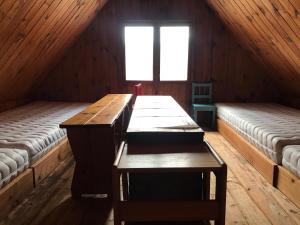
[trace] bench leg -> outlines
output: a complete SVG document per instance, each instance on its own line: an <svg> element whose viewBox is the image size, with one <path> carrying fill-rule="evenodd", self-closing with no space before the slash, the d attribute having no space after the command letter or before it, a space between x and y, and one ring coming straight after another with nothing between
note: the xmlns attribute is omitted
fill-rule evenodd
<svg viewBox="0 0 300 225"><path fill-rule="evenodd" d="M215 225L225 225L226 206L226 201L227 175L227 166L225 165L223 165L221 170L215 174L216 176L216 199L220 205L220 208L219 219L215 221Z"/></svg>
<svg viewBox="0 0 300 225"><path fill-rule="evenodd" d="M116 168L113 168L113 190L114 188L113 198L114 216L114 225L121 225L121 221L119 215L119 203L121 199L120 196L120 172L119 174Z"/></svg>
<svg viewBox="0 0 300 225"><path fill-rule="evenodd" d="M211 122L212 120L211 124L212 122L211 126L214 130L216 123L216 112L214 109L212 112L212 118Z"/></svg>
<svg viewBox="0 0 300 225"><path fill-rule="evenodd" d="M193 114L194 120L197 124L197 112L198 114L197 110L193 110Z"/></svg>
<svg viewBox="0 0 300 225"><path fill-rule="evenodd" d="M210 172L204 172L203 175L203 200L209 200L210 198Z"/></svg>

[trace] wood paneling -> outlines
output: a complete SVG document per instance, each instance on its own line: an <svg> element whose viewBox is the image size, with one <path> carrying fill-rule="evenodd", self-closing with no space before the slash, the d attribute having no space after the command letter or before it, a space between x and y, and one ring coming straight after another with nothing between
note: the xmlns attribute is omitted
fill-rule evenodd
<svg viewBox="0 0 300 225"><path fill-rule="evenodd" d="M18 0L16 1L0 1L0 76L0 102L15 101L29 96L32 90L32 86L38 77L48 69L57 60L59 55L69 46L87 25L91 20L99 9L106 3L106 0L46 0L42 1L28 0Z"/></svg>
<svg viewBox="0 0 300 225"><path fill-rule="evenodd" d="M266 75L266 71L250 57L248 52L241 48L204 1L190 0L168 0L164 1L154 0L125 0L121 1L111 0L101 11L86 31L47 76L46 80L40 85L37 94L40 98L55 100L94 101L108 93L132 92L133 82L124 82L124 48L122 40L122 25L129 20L181 20L190 21L192 25L192 45L190 73L191 81L207 81L211 79L214 83L214 101L267 101L276 98L277 89ZM163 82L159 83L143 82L145 94L171 95L182 105L188 109L191 101L191 82Z"/></svg>
<svg viewBox="0 0 300 225"><path fill-rule="evenodd" d="M270 69L269 75L279 83L285 93L294 96L300 96L300 19L299 15L300 9L300 2L296 0L250 0L246 1L232 0L206 0L210 5L214 9L241 41L252 52L255 57Z"/></svg>

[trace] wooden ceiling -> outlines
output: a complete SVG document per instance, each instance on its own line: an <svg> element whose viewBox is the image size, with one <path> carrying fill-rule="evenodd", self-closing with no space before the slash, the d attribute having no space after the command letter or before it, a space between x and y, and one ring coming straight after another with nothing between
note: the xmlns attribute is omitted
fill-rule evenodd
<svg viewBox="0 0 300 225"><path fill-rule="evenodd" d="M101 9L107 0L25 0L0 0L0 98L0 102L14 101L27 96L35 82L38 80L39 75L46 72L48 68L52 66L67 47L71 45L73 41L89 23L94 17L99 9Z"/></svg>
<svg viewBox="0 0 300 225"><path fill-rule="evenodd" d="M226 24L236 35L243 45L250 49L254 56L271 71L270 75L279 83L285 93L295 97L300 97L300 0L249 0L245 1L237 0L207 0L208 4L212 7Z"/></svg>
<svg viewBox="0 0 300 225"><path fill-rule="evenodd" d="M60 57L84 29L108 0L13 0L0 0L0 102L14 101L29 96L34 87L46 76L39 76L45 73L62 57ZM249 0L245 1L237 0L207 0L208 3L235 34L242 44L252 51L254 56L271 71L270 75L278 82L285 92L291 95L300 97L300 0Z"/></svg>

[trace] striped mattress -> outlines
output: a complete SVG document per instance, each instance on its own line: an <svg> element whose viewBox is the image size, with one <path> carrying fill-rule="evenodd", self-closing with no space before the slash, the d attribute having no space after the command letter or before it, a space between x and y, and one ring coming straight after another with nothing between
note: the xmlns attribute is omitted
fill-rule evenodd
<svg viewBox="0 0 300 225"><path fill-rule="evenodd" d="M283 152L283 148L287 145L300 145L300 110L295 109L277 104L269 103L218 103L217 106L218 116L237 131L242 136L264 153L268 157L278 164L282 164Z"/></svg>
<svg viewBox="0 0 300 225"><path fill-rule="evenodd" d="M29 159L27 151L18 149L14 149L0 148L0 188L9 182L20 173L24 171L29 165Z"/></svg>
<svg viewBox="0 0 300 225"><path fill-rule="evenodd" d="M84 109L89 104L83 103L51 102L44 102L40 101L38 102L34 102L25 106L19 107L15 109L0 113L0 148L22 149L27 151L30 163L34 162L40 158L63 139L66 135L66 131L59 128L59 124Z"/></svg>
<svg viewBox="0 0 300 225"><path fill-rule="evenodd" d="M282 162L283 166L297 176L300 177L300 145L288 145L283 148L283 158Z"/></svg>

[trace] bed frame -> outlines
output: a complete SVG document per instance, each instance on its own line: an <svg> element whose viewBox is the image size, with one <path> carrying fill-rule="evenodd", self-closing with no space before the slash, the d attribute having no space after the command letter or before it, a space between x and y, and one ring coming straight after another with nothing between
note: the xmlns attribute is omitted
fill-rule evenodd
<svg viewBox="0 0 300 225"><path fill-rule="evenodd" d="M278 178L276 183L275 186L276 187L283 193L293 202L299 207L300 207L300 178L297 177L285 168L282 166L278 165Z"/></svg>
<svg viewBox="0 0 300 225"><path fill-rule="evenodd" d="M52 173L55 168L63 161L67 158L67 156L71 154L71 150L68 139L64 138L63 140L39 160L30 166L32 170L34 179L34 185L35 187L45 178L51 173Z"/></svg>
<svg viewBox="0 0 300 225"><path fill-rule="evenodd" d="M0 223L2 218L6 217L9 212L14 208L33 190L34 186L32 169L29 168L24 171L18 176L13 180L1 189L0 190Z"/></svg>
<svg viewBox="0 0 300 225"><path fill-rule="evenodd" d="M265 156L262 152L255 147L240 135L230 126L225 122L219 118L217 120L217 127L219 132L240 152L249 162L255 168L265 177L268 182L278 189L283 193L293 202L300 208L300 179L293 174L282 166L277 164L270 159Z"/></svg>
<svg viewBox="0 0 300 225"><path fill-rule="evenodd" d="M14 179L0 190L0 221L8 215L8 213L23 201L43 179L50 175L59 164L71 154L70 146L67 138L65 138L44 156L23 172Z"/></svg>

